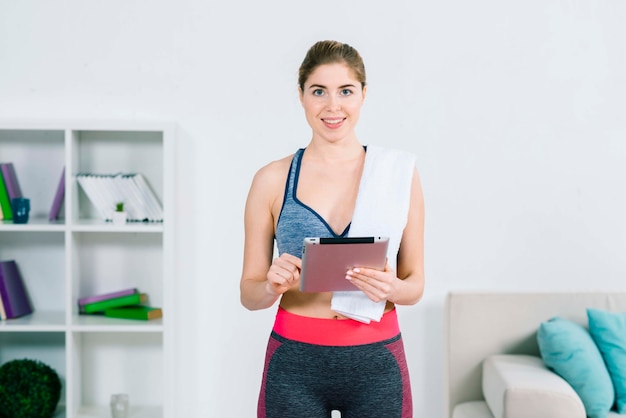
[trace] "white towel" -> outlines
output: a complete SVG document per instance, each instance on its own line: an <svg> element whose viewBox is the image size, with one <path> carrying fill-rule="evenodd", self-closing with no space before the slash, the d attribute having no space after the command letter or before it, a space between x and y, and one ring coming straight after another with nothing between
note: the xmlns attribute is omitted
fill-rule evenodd
<svg viewBox="0 0 626 418"><path fill-rule="evenodd" d="M403 151L368 145L357 198L349 233L350 237L375 236L385 236L390 238L387 255L389 264L392 269L396 270L397 255L403 233L407 220L410 202L410 192L416 161L415 155ZM345 316L361 322L368 323L372 320L379 322L383 314L386 301L376 303L372 301L361 291L334 292L331 304L332 310Z"/></svg>

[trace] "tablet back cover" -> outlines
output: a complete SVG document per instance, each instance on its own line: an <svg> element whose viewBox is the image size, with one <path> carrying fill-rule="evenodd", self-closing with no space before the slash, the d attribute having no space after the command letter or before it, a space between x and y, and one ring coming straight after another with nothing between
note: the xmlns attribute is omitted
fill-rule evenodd
<svg viewBox="0 0 626 418"><path fill-rule="evenodd" d="M388 245L388 237L350 237L348 238L305 238L303 245L302 267L300 281L300 290L304 292L351 291L360 290L349 281L345 278L346 272L353 267L365 267L383 270L385 265Z"/></svg>

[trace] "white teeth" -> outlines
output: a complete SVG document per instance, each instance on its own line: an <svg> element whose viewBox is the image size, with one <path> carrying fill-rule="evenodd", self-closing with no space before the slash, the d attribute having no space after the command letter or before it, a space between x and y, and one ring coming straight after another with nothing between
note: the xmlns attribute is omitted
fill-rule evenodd
<svg viewBox="0 0 626 418"><path fill-rule="evenodd" d="M324 122L330 124L337 124L343 121L343 119L333 120L328 120L324 119Z"/></svg>

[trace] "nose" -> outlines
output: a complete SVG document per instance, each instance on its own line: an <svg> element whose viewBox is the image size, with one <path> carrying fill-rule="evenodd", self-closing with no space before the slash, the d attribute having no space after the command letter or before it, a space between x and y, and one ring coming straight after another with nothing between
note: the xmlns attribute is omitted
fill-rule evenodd
<svg viewBox="0 0 626 418"><path fill-rule="evenodd" d="M329 95L328 105L328 109L332 111L337 111L341 110L340 98L334 95Z"/></svg>

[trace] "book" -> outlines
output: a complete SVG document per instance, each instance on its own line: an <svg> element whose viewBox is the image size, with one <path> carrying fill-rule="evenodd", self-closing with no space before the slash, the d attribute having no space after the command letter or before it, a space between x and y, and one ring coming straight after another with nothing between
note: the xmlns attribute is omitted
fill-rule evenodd
<svg viewBox="0 0 626 418"><path fill-rule="evenodd" d="M5 184L9 197L10 202L13 198L20 197L24 197L18 180L14 165L11 161L7 163L0 163L0 169L5 180Z"/></svg>
<svg viewBox="0 0 626 418"><path fill-rule="evenodd" d="M138 173L133 176L133 179L137 185L143 197L143 201L147 208L149 213L149 221L163 221L163 212L161 204L156 195L145 178L141 173Z"/></svg>
<svg viewBox="0 0 626 418"><path fill-rule="evenodd" d="M148 299L146 293L137 293L119 297L86 304L81 306L79 310L82 313L98 313L103 312L107 309L125 306L136 305L146 303Z"/></svg>
<svg viewBox="0 0 626 418"><path fill-rule="evenodd" d="M131 306L115 308L109 308L104 311L106 317L142 320L150 320L160 318L162 318L162 309L157 307L153 307L142 305L134 305L136 306Z"/></svg>
<svg viewBox="0 0 626 418"><path fill-rule="evenodd" d="M5 183L5 179L0 170L0 210L2 211L4 220L13 220L12 213L11 202L9 198L8 192Z"/></svg>
<svg viewBox="0 0 626 418"><path fill-rule="evenodd" d="M2 297L0 297L0 320L5 320L7 319L6 314L6 312L4 308L4 304L2 300Z"/></svg>
<svg viewBox="0 0 626 418"><path fill-rule="evenodd" d="M65 191L65 167L63 167L61 177L57 187L56 191L49 214L49 220L56 220L59 218L59 214L63 203Z"/></svg>
<svg viewBox="0 0 626 418"><path fill-rule="evenodd" d="M7 319L15 318L32 313L33 309L22 277L14 259L7 261L0 261L0 294Z"/></svg>
<svg viewBox="0 0 626 418"><path fill-rule="evenodd" d="M95 180L93 175L86 173L80 173L75 176L78 182L85 194L89 200L99 213L101 218L106 221L110 219L110 213L105 209L106 203L102 199L95 186Z"/></svg>
<svg viewBox="0 0 626 418"><path fill-rule="evenodd" d="M125 173L109 174L77 173L76 178L78 183L91 203L104 221L110 221L117 202L124 202L124 209L128 216L128 221L141 222L163 222L163 211L162 206L156 194L142 174L138 173L123 174Z"/></svg>
<svg viewBox="0 0 626 418"><path fill-rule="evenodd" d="M84 297L78 299L78 303L79 307L86 304L98 302L111 299L134 294L138 293L138 288L129 288L112 292L93 295L88 296Z"/></svg>

